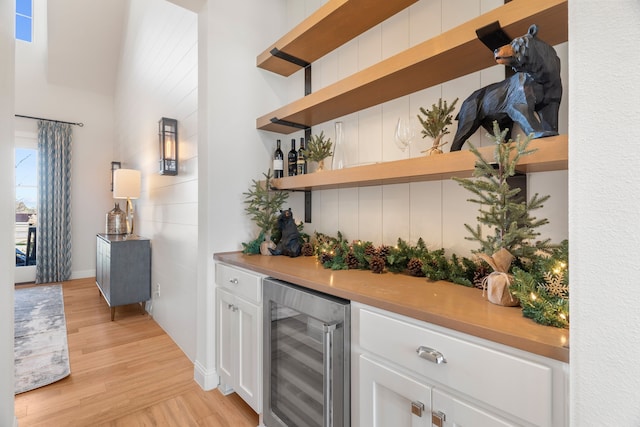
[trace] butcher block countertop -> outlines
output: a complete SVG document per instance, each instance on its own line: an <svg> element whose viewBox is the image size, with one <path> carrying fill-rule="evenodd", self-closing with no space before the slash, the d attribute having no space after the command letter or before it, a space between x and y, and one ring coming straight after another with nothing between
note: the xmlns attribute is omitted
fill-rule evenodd
<svg viewBox="0 0 640 427"><path fill-rule="evenodd" d="M403 315L564 362L569 362L569 330L543 326L523 317L520 307L503 307L487 302L481 290L441 281L435 282L402 274L385 273L375 274L367 270L349 270L337 271L326 269L313 257L299 257L248 255L238 252L214 253L215 260L260 273L301 286Z"/></svg>

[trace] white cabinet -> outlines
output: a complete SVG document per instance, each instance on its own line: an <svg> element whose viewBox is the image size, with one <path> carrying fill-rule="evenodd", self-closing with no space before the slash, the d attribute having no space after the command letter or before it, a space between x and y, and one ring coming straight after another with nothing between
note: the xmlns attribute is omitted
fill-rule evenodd
<svg viewBox="0 0 640 427"><path fill-rule="evenodd" d="M566 364L396 314L355 303L352 307L352 415L357 425L395 426L487 426L563 426L568 424L568 385Z"/></svg>
<svg viewBox="0 0 640 427"><path fill-rule="evenodd" d="M431 427L431 387L382 363L363 355L360 356L359 377L360 402L352 407L360 407L360 426ZM352 382L352 387L356 386Z"/></svg>
<svg viewBox="0 0 640 427"><path fill-rule="evenodd" d="M217 368L221 383L219 388L225 395L234 391L258 413L262 413L262 309L261 305L262 295L262 276L256 273L223 264L216 264L217 351Z"/></svg>

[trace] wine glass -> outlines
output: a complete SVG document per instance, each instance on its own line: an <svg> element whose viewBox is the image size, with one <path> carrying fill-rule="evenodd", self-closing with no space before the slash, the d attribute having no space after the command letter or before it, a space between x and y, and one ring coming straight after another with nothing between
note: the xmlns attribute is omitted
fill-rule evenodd
<svg viewBox="0 0 640 427"><path fill-rule="evenodd" d="M415 120L408 118L402 118L402 117L398 119L395 129L394 138L396 144L400 150L404 152L409 146L415 137L416 135L416 129Z"/></svg>

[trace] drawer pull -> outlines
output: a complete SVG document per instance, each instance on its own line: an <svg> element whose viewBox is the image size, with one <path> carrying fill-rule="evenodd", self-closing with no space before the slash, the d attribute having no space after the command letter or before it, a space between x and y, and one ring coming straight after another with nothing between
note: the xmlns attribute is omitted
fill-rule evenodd
<svg viewBox="0 0 640 427"><path fill-rule="evenodd" d="M421 346L416 349L418 356L424 359L437 364L447 363L445 358L444 358L443 354L436 350L425 346Z"/></svg>
<svg viewBox="0 0 640 427"><path fill-rule="evenodd" d="M433 411L432 414L432 425L436 427L443 427L446 420L446 414L440 411Z"/></svg>
<svg viewBox="0 0 640 427"><path fill-rule="evenodd" d="M232 304L228 304L228 309L234 312L236 312L238 309L238 307Z"/></svg>
<svg viewBox="0 0 640 427"><path fill-rule="evenodd" d="M411 402L411 410L412 414L417 416L418 417L422 417L423 411L425 410L425 406L422 402L418 401L415 401Z"/></svg>
<svg viewBox="0 0 640 427"><path fill-rule="evenodd" d="M238 280L237 278L233 278L228 281L233 284L238 284Z"/></svg>

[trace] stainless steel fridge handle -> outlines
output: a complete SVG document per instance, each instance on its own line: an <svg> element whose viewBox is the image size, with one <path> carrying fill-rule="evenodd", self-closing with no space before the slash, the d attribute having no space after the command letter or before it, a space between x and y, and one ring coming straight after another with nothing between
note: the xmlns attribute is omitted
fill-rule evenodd
<svg viewBox="0 0 640 427"><path fill-rule="evenodd" d="M419 357L434 363L438 364L447 363L442 353L432 348L424 346L419 346L416 351Z"/></svg>
<svg viewBox="0 0 640 427"><path fill-rule="evenodd" d="M333 342L334 332L341 323L342 322L334 322L336 323L323 324L323 331L325 335L324 342L324 352L325 356L324 361L324 418L324 427L333 427L333 413L331 405L333 395L332 397L333 357Z"/></svg>

